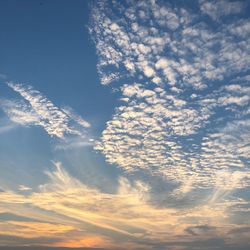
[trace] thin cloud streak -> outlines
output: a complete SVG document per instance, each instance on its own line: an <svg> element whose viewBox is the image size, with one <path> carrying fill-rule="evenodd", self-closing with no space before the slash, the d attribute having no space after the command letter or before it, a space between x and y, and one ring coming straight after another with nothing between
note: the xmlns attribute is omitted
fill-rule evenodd
<svg viewBox="0 0 250 250"><path fill-rule="evenodd" d="M178 240L180 234L184 241L205 240L215 236L227 239L228 233L233 229L240 229L241 226L230 222L230 207L241 204L244 204L245 200L226 200L222 197L218 198L213 197L205 203L200 204L187 209L167 208L157 208L150 204L149 187L144 183L140 181L132 183L125 178L121 178L117 193L111 194L101 192L97 189L88 187L75 178L68 174L60 162L54 162L55 170L46 173L49 178L49 182L40 186L39 191L27 195L23 195L10 191L5 191L0 193L1 205L7 204L18 205L20 208L26 205L32 205L33 209L46 210L53 211L55 219L62 216L68 219L62 223L50 221L50 224L44 222L6 221L0 223L0 227L9 229L4 231L4 235L8 234L13 236L30 238L37 237L44 237L49 231L51 236L58 237L57 245L64 246L68 244L72 246L86 246L85 236L89 239L93 239L93 235L101 240L96 244L92 240L92 246L102 246L113 249L117 249L117 242L123 242L126 249L134 249L136 245L147 249L151 249L150 245L156 242L170 242ZM211 229L209 235L203 232L195 229L196 238L187 229L199 225L205 225ZM227 244L240 244L236 237L231 237ZM68 234L72 240L67 241ZM34 228L41 228L41 230L34 230ZM241 239L248 236L241 235ZM89 236L84 235L86 230ZM38 214L37 219L41 219ZM131 245L127 244L131 241Z"/></svg>
<svg viewBox="0 0 250 250"><path fill-rule="evenodd" d="M27 126L31 125L40 126L44 128L48 135L53 136L60 138L65 138L66 135L70 135L81 136L84 138L84 130L90 127L90 124L78 115L70 108L60 109L38 91L33 89L31 86L25 86L21 84L17 84L12 82L7 82L7 85L13 90L18 93L23 97L26 102L23 101L1 100L1 104L2 108L11 120L22 125ZM71 125L72 121L76 124Z"/></svg>

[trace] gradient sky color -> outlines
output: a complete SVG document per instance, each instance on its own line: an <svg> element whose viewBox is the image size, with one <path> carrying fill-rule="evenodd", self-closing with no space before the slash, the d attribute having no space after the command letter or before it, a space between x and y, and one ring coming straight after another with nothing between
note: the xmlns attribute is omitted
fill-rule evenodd
<svg viewBox="0 0 250 250"><path fill-rule="evenodd" d="M250 249L250 109L249 105L250 95L250 6L249 1L214 0L166 1L147 0L143 1L67 0L40 1L34 0L0 0L0 31L1 37L0 56L0 247L50 249L54 247L105 249L171 250Z"/></svg>

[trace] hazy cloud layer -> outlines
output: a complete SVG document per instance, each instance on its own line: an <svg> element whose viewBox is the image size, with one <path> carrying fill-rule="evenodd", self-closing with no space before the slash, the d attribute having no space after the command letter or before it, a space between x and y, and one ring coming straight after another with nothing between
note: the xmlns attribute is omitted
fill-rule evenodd
<svg viewBox="0 0 250 250"><path fill-rule="evenodd" d="M222 197L213 197L206 202L186 208L156 207L150 204L150 189L145 183L138 181L132 183L124 178L120 179L117 193L104 193L97 189L88 187L77 179L68 174L60 162L55 162L55 169L46 173L49 178L48 182L40 186L39 190L28 195L7 190L0 193L1 209L6 210L10 207L16 207L14 216L10 215L0 222L0 235L8 235L14 237L21 237L30 243L33 239L44 237L49 234L54 243L44 241L44 245L48 244L56 246L82 246L103 247L113 249L159 249L163 246L170 246L175 249L184 245L192 247L199 243L212 241L216 238L223 242L223 246L238 245L248 241L249 231L245 226L231 222L230 215L236 205L244 205L247 201L238 199L229 200ZM31 205L33 211L30 215L32 219L26 219L19 213L28 212ZM18 244L18 239L12 240L12 244ZM45 213L42 211L50 211Z"/></svg>

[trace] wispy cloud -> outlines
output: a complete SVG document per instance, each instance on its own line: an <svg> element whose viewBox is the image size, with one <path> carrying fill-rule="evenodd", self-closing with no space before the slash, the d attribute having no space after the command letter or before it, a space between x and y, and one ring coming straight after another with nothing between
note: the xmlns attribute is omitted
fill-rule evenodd
<svg viewBox="0 0 250 250"><path fill-rule="evenodd" d="M94 139L86 137L84 140L82 137L77 137L75 138L66 138L66 139L62 141L57 143L54 148L56 151L59 150L74 150L81 149L85 147L90 147L94 146Z"/></svg>
<svg viewBox="0 0 250 250"><path fill-rule="evenodd" d="M242 13L242 12L246 6L246 1L233 1L217 0L219 1L212 0L206 1L208 0L199 0L201 11L206 14L210 17L215 21L217 21L222 17L228 16L235 15Z"/></svg>
<svg viewBox="0 0 250 250"><path fill-rule="evenodd" d="M63 167L61 163L55 162L55 170L47 172L49 179L48 183L41 185L39 190L28 195L17 194L11 191L0 192L1 204L1 208L6 204L10 204L17 207L16 212L18 214L20 210L27 209L32 205L33 209L36 213L37 218L41 220L41 215L42 211L48 211L53 212L53 218L50 223L42 222L22 221L8 220L0 223L0 227L5 228L4 233L5 234L31 238L44 236L49 232L51 236L59 238L53 245L80 246L98 246L117 249L117 243L122 244L121 249L135 249L135 247L143 247L143 249L149 249L160 244L169 244L176 241L181 234L183 241L191 242L198 240L208 240L214 237L219 237L226 240L228 245L233 244L240 244L236 236L227 240L228 234L232 235L232 229L238 229L240 234L240 225L234 224L229 221L230 210L234 205L244 203L245 201L214 199L207 202L184 209L165 207L156 207L150 204L150 189L146 184L140 181L130 182L126 178L121 178L119 186L116 193L104 193L97 189L88 187L77 179L71 176ZM248 236L245 230L240 239ZM174 246L180 245L175 242Z"/></svg>
<svg viewBox="0 0 250 250"><path fill-rule="evenodd" d="M1 100L1 106L10 119L16 123L23 125L32 125L39 126L43 127L50 136L54 136L59 138L63 138L67 135L75 135L84 137L85 129L90 127L90 124L74 112L69 108L61 109L57 107L49 100L43 95L39 91L35 90L30 86L26 86L21 84L17 84L12 82L8 82L7 85L16 92L22 96L24 100Z"/></svg>
<svg viewBox="0 0 250 250"><path fill-rule="evenodd" d="M16 127L15 124L3 122L0 121L0 134L5 133L10 131Z"/></svg>
<svg viewBox="0 0 250 250"><path fill-rule="evenodd" d="M25 185L19 185L18 189L21 191L28 191L32 190L32 188Z"/></svg>

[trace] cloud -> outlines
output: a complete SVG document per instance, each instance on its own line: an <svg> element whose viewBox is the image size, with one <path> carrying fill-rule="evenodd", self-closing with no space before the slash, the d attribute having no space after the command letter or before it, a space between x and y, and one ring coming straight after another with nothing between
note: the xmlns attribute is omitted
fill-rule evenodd
<svg viewBox="0 0 250 250"><path fill-rule="evenodd" d="M45 247L43 246L34 245L30 246L0 246L0 250L60 250L81 250L107 250L109 249L99 248L92 248L83 247L85 248L69 247L51 247L47 246ZM16 237L10 237L6 236L10 241L12 240L13 242L13 239L18 240L21 242L25 242L25 239ZM47 239L45 238L40 238L36 240L42 243L39 244L44 243L45 243ZM52 243L52 239L48 240L48 243ZM57 240L56 238L55 240Z"/></svg>
<svg viewBox="0 0 250 250"><path fill-rule="evenodd" d="M58 241L58 238L48 237L40 237L28 238L8 235L2 234L0 236L1 243L2 243L0 247L1 250L25 250L27 249L32 250L30 249L44 250L44 247L39 247L36 245L40 245L53 244L53 243ZM50 248L48 247L48 249L52 249Z"/></svg>
<svg viewBox="0 0 250 250"><path fill-rule="evenodd" d="M229 1L221 0L215 1L213 0L209 1L205 0L201 0L200 2L199 0L201 11L206 14L210 17L215 21L218 21L221 17L228 16L234 14L239 14L244 10L246 3L247 2L241 1Z"/></svg>
<svg viewBox="0 0 250 250"><path fill-rule="evenodd" d="M27 104L23 102L19 102L10 100L2 99L1 102L1 107L3 110L12 121L18 124L30 126L29 125L35 124L39 124L39 118L35 111L30 108Z"/></svg>
<svg viewBox="0 0 250 250"><path fill-rule="evenodd" d="M17 84L12 82L8 82L7 85L16 92L20 94L24 99L20 101L7 100L3 99L1 101L1 107L10 119L14 122L25 126L29 126L33 125L43 127L48 134L48 135L53 136L60 138L63 138L67 135L73 135L85 137L85 129L90 127L90 124L83 119L78 115L69 107L62 109L57 107L49 100L38 91L33 89L31 86L25 86L21 84Z"/></svg>
<svg viewBox="0 0 250 250"><path fill-rule="evenodd" d="M21 191L28 191L33 189L29 187L24 185L19 185L18 189Z"/></svg>
<svg viewBox="0 0 250 250"><path fill-rule="evenodd" d="M20 221L8 221L7 223L5 222L0 222L0 228L2 233L3 231L5 236L6 235L21 237L26 237L32 238L37 237L47 237L48 235L53 236L67 232L72 230L73 228L74 227L62 225L50 223L36 222L30 222L24 221L26 222Z"/></svg>
<svg viewBox="0 0 250 250"><path fill-rule="evenodd" d="M92 126L80 116L79 115L75 113L73 109L69 107L64 107L62 110L73 120L79 124L81 126L85 128L88 128Z"/></svg>
<svg viewBox="0 0 250 250"><path fill-rule="evenodd" d="M191 227L186 229L187 232L194 236L196 236L200 234L206 234L210 232L211 231L217 230L215 229L217 228L210 227L206 225L198 225L200 226Z"/></svg>
<svg viewBox="0 0 250 250"><path fill-rule="evenodd" d="M16 128L15 124L9 123L4 122L0 121L0 134L9 132L10 131L14 129L15 128Z"/></svg>
<svg viewBox="0 0 250 250"><path fill-rule="evenodd" d="M189 85L197 89L203 89L209 86L211 81L220 81L228 77L232 77L247 69L249 53L247 46L247 32L249 20L245 19L238 21L229 20L224 24L219 24L220 32L217 32L207 18L208 14L214 21L223 16L243 13L245 8L245 2L229 2L223 1L196 1L202 12L198 17L196 9L182 6L175 7L168 3L162 3L155 1L149 1L148 4L136 3L126 6L121 3L98 2L92 10L91 19L89 29L96 47L99 61L97 66L102 84L107 84L129 76L135 77L137 82L141 72L147 81L154 77L159 82L171 85L176 84L181 87Z"/></svg>
<svg viewBox="0 0 250 250"><path fill-rule="evenodd" d="M120 86L120 99L124 103L117 107L113 116L107 123L100 139L96 141L95 149L103 153L108 163L113 164L132 174L142 171L153 176L160 176L176 186L173 195L183 196L196 190L217 190L217 194L229 194L232 190L249 188L249 170L247 166L250 158L247 154L249 142L248 122L249 92L249 79L248 72L249 64L248 35L240 35L241 31L246 34L249 20L239 15L244 12L245 3L233 1L229 3L223 1L196 1L197 6L202 10L199 14L195 8L154 1L133 3L126 6L120 3L99 2L93 6L90 24L90 33L95 43L98 57L98 67L101 80L111 74L119 74L121 78L113 80ZM223 24L220 19L235 15L234 19L227 18ZM208 17L217 22L217 29Z"/></svg>
<svg viewBox="0 0 250 250"><path fill-rule="evenodd" d="M250 232L250 227L240 227L242 228L237 228L233 229L228 233L230 234L240 234L245 233L249 234Z"/></svg>
<svg viewBox="0 0 250 250"><path fill-rule="evenodd" d="M222 102L220 98L225 98L225 94L224 90L220 90L218 94L213 94L213 99L210 98L190 103L173 95L167 94L165 90L158 87L154 89L147 89L138 83L133 85L124 85L122 89L123 94L122 99L126 99L126 105L118 108L116 113L108 123L106 128L102 134L101 140L96 143L95 149L104 153L108 162L112 164L116 164L129 172L140 170L148 171L153 175L165 176L169 181L173 181L181 184L181 191L185 193L196 187L223 187L226 189L243 188L249 186L249 171L245 166L246 163L241 159L249 159L248 151L249 137L248 120L245 119L228 122L225 126L225 128L211 134L208 133L202 140L200 144L193 144L187 149L184 144L190 143L188 140L202 129L209 125L211 116L217 113L215 111L218 107L230 105L233 102ZM235 100L232 94L228 95L227 100ZM235 85L228 85L229 90L236 89ZM242 106L242 103L235 102L233 103ZM240 94L244 94L242 90ZM224 97L220 97L222 93ZM238 97L240 101L242 97ZM233 180L233 184L229 180Z"/></svg>
<svg viewBox="0 0 250 250"><path fill-rule="evenodd" d="M83 140L83 138L68 138L63 141L56 144L54 148L56 151L61 150L74 150L81 149L85 147L90 147L94 145L94 139L91 139L93 138Z"/></svg>
<svg viewBox="0 0 250 250"><path fill-rule="evenodd" d="M13 213L3 212L5 213L0 213L0 221L20 221L24 222L26 221L30 222L28 221L35 222L43 222L40 220L38 220L23 216L17 215Z"/></svg>
<svg viewBox="0 0 250 250"><path fill-rule="evenodd" d="M249 238L249 232L239 219L242 213L249 214L249 200L243 198L250 185L249 156L249 66L249 20L240 14L244 12L243 6L240 2L210 1L195 1L196 7L153 1L141 2L96 1L92 6L89 29L96 48L98 59L97 70L102 84L109 85L116 84L121 102L106 125L99 139L95 143L95 149L103 154L107 162L121 168L128 178L119 178L117 192L107 193L93 186L88 186L69 174L58 161L54 163L56 169L47 172L48 182L39 186L38 190L32 190L28 192L4 190L0 194L0 208L5 211L12 207L17 207L17 213L25 212L30 215L28 208L34 209L36 218L45 213L51 220L51 225L44 224L58 239L54 245L83 246L98 246L103 245L112 249L122 245L121 249L161 249L165 247L171 249L209 248L216 246L229 249L236 245L239 249ZM35 125L43 127L49 135L64 138L64 143L56 145L56 149L75 149L93 143L85 135L85 129L89 129L89 123L80 117L70 108L58 108L38 91L20 84L9 83L9 86L23 97L23 101L2 100L1 106L12 121L28 126ZM35 223L3 222L2 227L8 226L20 237L30 237ZM165 192L154 193L152 183L156 180L164 181L164 188L171 187ZM150 180L141 181L142 176L149 176ZM61 232L54 230L55 225L60 225ZM76 135L76 138L66 137L67 134ZM157 203L158 196L165 198ZM41 238L45 232L39 232Z"/></svg>
<svg viewBox="0 0 250 250"><path fill-rule="evenodd" d="M31 238L30 242L37 237L45 237L49 233L54 240L54 246L75 246L103 247L111 249L117 249L117 243L122 244L121 249L134 249L139 246L145 249L150 249L158 244L171 244L176 241L181 234L184 246L188 241L191 247L195 241L208 241L216 237L225 240L229 246L233 244L240 245L240 240L246 239L247 235L242 235L241 239L234 237L227 242L227 234L232 234L232 229L244 228L240 225L234 224L229 221L231 208L245 201L219 199L198 204L188 208L160 207L155 206L150 203L150 189L145 183L138 181L131 182L124 178L120 179L118 188L116 193L105 193L95 188L87 186L68 173L59 162L54 162L55 170L46 172L49 178L48 182L40 186L38 191L25 195L7 191L0 193L1 207L6 204L15 205L17 214L22 211L22 215L34 214L37 219L41 220L42 211L51 213L50 222L21 220L15 216L1 222L0 226L5 228L4 235L11 235L16 237ZM31 213L28 207L32 208L33 212ZM180 246L177 242L173 246Z"/></svg>
<svg viewBox="0 0 250 250"><path fill-rule="evenodd" d="M128 98L127 106L122 106L118 108L112 120L108 122L106 130L104 130L101 138L102 142L97 143L96 149L103 151L110 163L117 163L118 165L128 169L130 167L134 168L138 167L144 169L154 167L156 171L164 165L166 166L168 160L167 155L178 158L179 145L176 144L172 136L190 135L195 134L197 129L201 127L206 121L210 115L210 111L205 109L198 111L196 109L188 107L186 101L177 98L172 95L166 93L165 89L159 88L152 90L146 89L140 85L136 84L123 87L124 98Z"/></svg>

